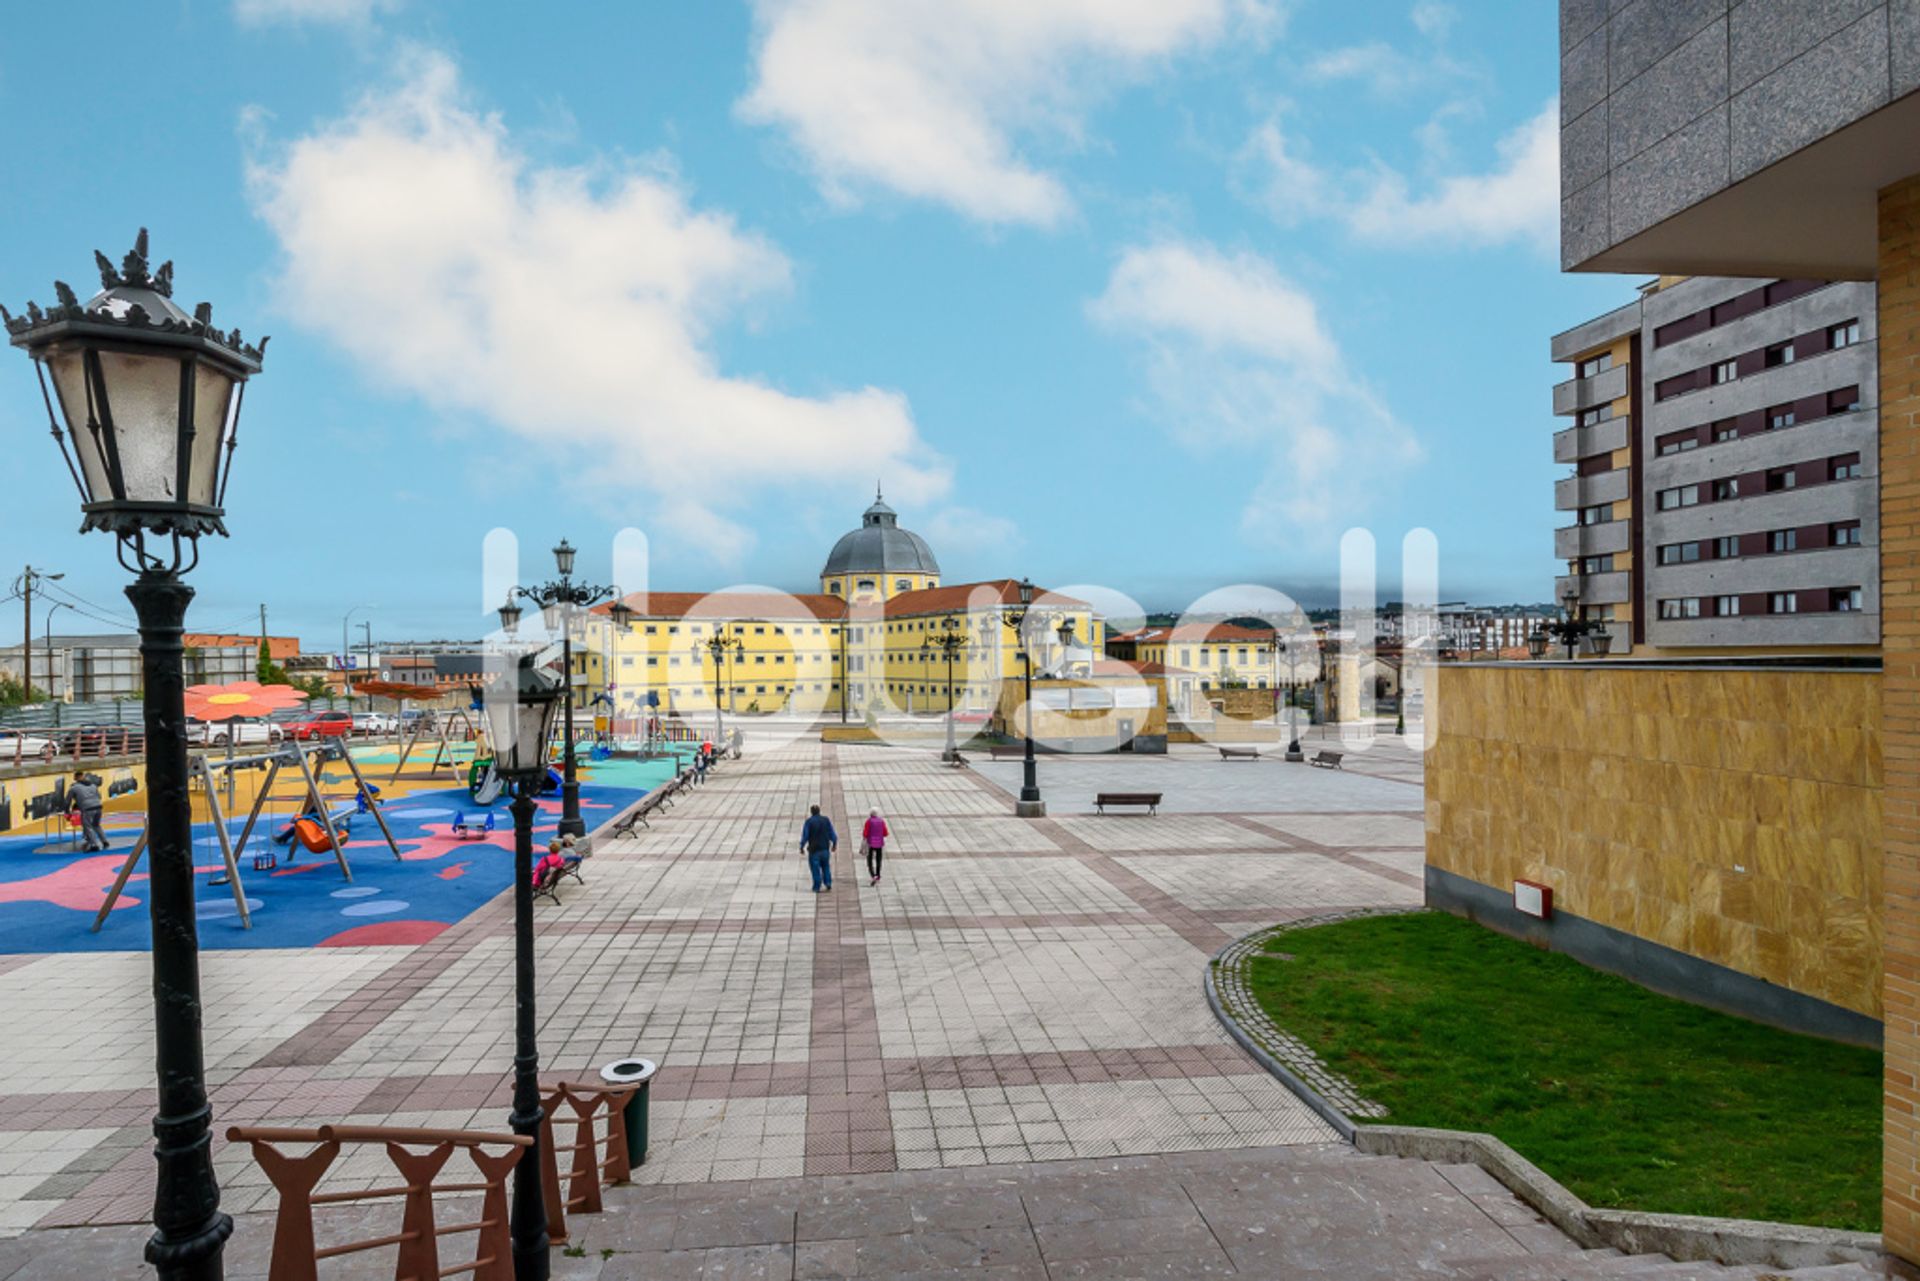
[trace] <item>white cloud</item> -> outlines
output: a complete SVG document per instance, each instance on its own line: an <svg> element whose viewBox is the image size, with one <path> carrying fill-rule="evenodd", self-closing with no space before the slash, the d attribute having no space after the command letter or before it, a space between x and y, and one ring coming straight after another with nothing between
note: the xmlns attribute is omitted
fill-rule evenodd
<svg viewBox="0 0 1920 1281"><path fill-rule="evenodd" d="M1412 194L1406 178L1392 171L1384 171L1349 216L1352 227L1362 238L1399 243L1438 241L1484 245L1526 240L1550 249L1557 240L1559 203L1559 108L1557 98L1548 102L1539 114L1501 139L1497 146L1499 164L1487 173L1445 176L1425 195Z"/></svg>
<svg viewBox="0 0 1920 1281"><path fill-rule="evenodd" d="M1205 243L1167 241L1129 249L1120 257L1102 294L1089 303L1089 315L1103 327L1139 339L1146 348L1150 410L1184 447L1217 455L1223 478L1236 473L1243 462L1263 472L1242 511L1242 527L1250 535L1269 540L1308 530L1321 533L1352 518L1383 485L1421 456L1418 442L1355 375L1321 320L1314 300L1263 258L1251 253L1228 255Z"/></svg>
<svg viewBox="0 0 1920 1281"><path fill-rule="evenodd" d="M1278 113L1255 127L1235 157L1235 186L1285 226L1309 217L1328 217L1344 223L1356 237L1385 246L1416 247L1434 243L1487 246L1521 242L1552 250L1558 238L1558 99L1496 143L1497 163L1487 172L1444 175L1427 183L1423 192L1402 172L1378 163L1370 170L1336 170L1316 164ZM1449 105L1418 131L1430 160L1445 156L1443 123L1461 110Z"/></svg>
<svg viewBox="0 0 1920 1281"><path fill-rule="evenodd" d="M903 395L872 387L807 396L718 370L708 340L743 304L787 288L791 267L777 248L720 213L694 208L681 185L661 170L604 173L540 166L519 152L501 121L464 104L453 64L436 54L418 54L395 87L367 95L345 118L272 150L249 166L250 194L286 256L277 287L279 309L346 352L372 377L446 411L478 417L583 465L574 471L600 492L649 491L672 520L702 530L702 542L721 550L742 546L722 514L768 487L838 479L853 462L861 475L883 471L904 496L926 498L945 490L946 470L919 439Z"/></svg>
<svg viewBox="0 0 1920 1281"><path fill-rule="evenodd" d="M1459 16L1456 8L1443 0L1416 0L1411 13L1412 20L1416 28L1429 39L1441 41L1447 37Z"/></svg>
<svg viewBox="0 0 1920 1281"><path fill-rule="evenodd" d="M993 561L1018 548L1023 543L1018 526L1012 519L962 505L951 505L933 512L924 523L925 535L939 554L957 553L955 560L963 558Z"/></svg>
<svg viewBox="0 0 1920 1281"><path fill-rule="evenodd" d="M279 22L297 23L331 23L345 25L365 25L376 13L390 11L398 7L399 0L234 0L234 14L242 24L261 25Z"/></svg>
<svg viewBox="0 0 1920 1281"><path fill-rule="evenodd" d="M1444 69L1436 66L1431 57L1409 54L1383 42L1370 43L1328 51L1310 60L1306 68L1307 77L1318 82L1360 81L1377 97L1396 97L1420 86Z"/></svg>
<svg viewBox="0 0 1920 1281"><path fill-rule="evenodd" d="M755 80L737 108L744 119L784 129L831 199L851 204L870 187L940 203L984 223L1050 225L1069 215L1073 201L1060 179L1023 156L1015 137L1036 132L1074 141L1087 103L1115 80L1139 76L1164 57L1215 43L1238 25L1261 31L1280 20L1277 6L1262 0L756 0Z"/></svg>

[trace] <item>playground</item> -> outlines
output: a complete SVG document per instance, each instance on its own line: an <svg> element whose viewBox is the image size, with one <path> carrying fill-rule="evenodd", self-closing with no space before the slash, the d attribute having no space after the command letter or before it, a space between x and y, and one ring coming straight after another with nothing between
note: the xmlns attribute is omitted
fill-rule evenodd
<svg viewBox="0 0 1920 1281"><path fill-rule="evenodd" d="M200 944L210 949L416 945L430 940L511 885L513 832L506 797L481 773L469 787L473 752L442 748L404 758L401 746L352 748L350 757L326 748L196 759L193 794ZM144 828L144 790L116 779L104 821L107 851L87 854L61 814L18 824L0 843L0 955L143 950L150 944L144 851L128 869ZM581 811L589 834L677 772L685 753L640 760L619 756L578 762ZM552 839L562 809L557 786L539 798L534 832L537 847Z"/></svg>

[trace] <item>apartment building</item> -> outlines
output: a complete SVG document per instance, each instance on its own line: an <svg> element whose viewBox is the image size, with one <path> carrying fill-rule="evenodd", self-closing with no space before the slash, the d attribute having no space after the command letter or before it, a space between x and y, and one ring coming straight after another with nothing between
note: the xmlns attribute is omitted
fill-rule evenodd
<svg viewBox="0 0 1920 1281"><path fill-rule="evenodd" d="M1580 616L1607 622L1614 654L1872 651L1879 639L1876 331L1874 286L1866 283L1664 276L1642 288L1634 302L1555 336L1551 351L1574 375L1554 389L1554 412L1569 422L1554 434L1554 459L1572 468L1556 485L1556 508L1567 516L1555 535L1555 554L1568 568L1556 583L1556 598L1576 601Z"/></svg>

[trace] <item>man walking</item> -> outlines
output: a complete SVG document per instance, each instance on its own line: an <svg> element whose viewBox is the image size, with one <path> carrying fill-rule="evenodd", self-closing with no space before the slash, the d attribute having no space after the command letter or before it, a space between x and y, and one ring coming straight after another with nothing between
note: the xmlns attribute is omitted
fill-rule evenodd
<svg viewBox="0 0 1920 1281"><path fill-rule="evenodd" d="M77 812L80 820L82 847L85 852L95 852L106 849L108 845L101 826L104 805L96 780L89 774L82 772L75 775L74 781L67 794L69 813Z"/></svg>
<svg viewBox="0 0 1920 1281"><path fill-rule="evenodd" d="M837 846L837 835L830 820L821 813L817 804L810 807L810 814L803 826L800 842L801 849L807 854L812 880L812 892L819 893L831 890L831 857Z"/></svg>

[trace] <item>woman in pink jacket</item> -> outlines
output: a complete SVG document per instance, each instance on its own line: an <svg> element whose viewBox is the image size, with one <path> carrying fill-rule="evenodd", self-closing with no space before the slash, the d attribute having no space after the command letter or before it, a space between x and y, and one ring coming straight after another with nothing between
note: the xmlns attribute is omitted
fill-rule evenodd
<svg viewBox="0 0 1920 1281"><path fill-rule="evenodd" d="M871 877L870 885L877 886L881 878L881 868L884 852L884 844L889 834L889 828L877 809L872 809L863 827L863 840L866 847L866 864Z"/></svg>

